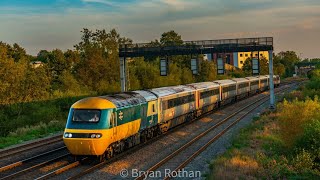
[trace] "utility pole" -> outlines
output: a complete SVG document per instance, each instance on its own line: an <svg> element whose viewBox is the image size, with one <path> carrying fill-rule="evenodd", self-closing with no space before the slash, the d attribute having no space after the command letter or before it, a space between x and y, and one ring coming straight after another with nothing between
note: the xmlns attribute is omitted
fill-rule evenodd
<svg viewBox="0 0 320 180"><path fill-rule="evenodd" d="M126 83L126 58L124 57L119 57L120 59L120 74L121 88L121 92L125 92L127 90Z"/></svg>
<svg viewBox="0 0 320 180"><path fill-rule="evenodd" d="M269 77L270 81L269 85L270 93L270 104L269 108L271 109L275 109L275 102L274 87L273 74L274 76L273 69L273 50L269 50L268 53L269 51Z"/></svg>

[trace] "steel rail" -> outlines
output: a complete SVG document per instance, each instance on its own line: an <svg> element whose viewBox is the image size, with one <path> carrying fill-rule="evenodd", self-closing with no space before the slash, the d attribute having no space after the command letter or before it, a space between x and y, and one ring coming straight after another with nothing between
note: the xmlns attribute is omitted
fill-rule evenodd
<svg viewBox="0 0 320 180"><path fill-rule="evenodd" d="M38 180L49 179L49 178L60 174L68 170L76 167L80 165L82 161L86 160L87 159L89 158L87 157L84 158L78 161L73 162L67 165L56 170L42 176L35 179Z"/></svg>
<svg viewBox="0 0 320 180"><path fill-rule="evenodd" d="M6 157L10 156L26 151L46 145L53 144L61 141L62 143L62 134L61 134L48 138L42 139L38 141L34 141L34 142L21 145L20 145L16 147L10 148L3 150L0 151L0 159L6 158Z"/></svg>
<svg viewBox="0 0 320 180"><path fill-rule="evenodd" d="M17 177L22 174L32 170L39 167L49 164L58 160L66 157L70 155L70 153L66 153L66 154L60 156L44 162L40 163L30 167L14 173L6 176L2 178L0 178L0 180L5 180Z"/></svg>
<svg viewBox="0 0 320 180"><path fill-rule="evenodd" d="M219 133L216 135L209 141L195 152L188 158L179 165L173 172L176 172L182 169L187 165L196 157L202 152L209 146L228 131L231 128L244 118L246 116L260 106L269 100L270 99L265 99L267 100L264 100L260 103L254 107L244 114L239 117L224 129ZM164 180L168 180L169 179L174 176L173 175L171 171L170 176L165 176ZM288 89L290 89L290 87L288 87L278 91L277 93L279 93Z"/></svg>
<svg viewBox="0 0 320 180"><path fill-rule="evenodd" d="M130 151L126 151L110 159L99 163L91 167L86 169L75 175L68 178L66 179L71 180L77 179L85 175L106 165L116 161L121 158L145 146L146 145L151 143L156 140L161 138L170 133L174 132L174 130L172 131L170 131L155 137L151 139L153 141L148 141L133 147L133 148L130 149ZM173 129L184 127L184 126L194 122L194 121L202 118L207 115L212 113L214 111L210 111L210 112L205 113L199 117L196 118L192 121L190 121L174 128ZM254 102L262 101L261 100L269 97L263 97ZM235 113L237 113L241 112L241 110L240 110ZM231 115L228 117L231 118ZM249 104L248 106L245 107L249 107Z"/></svg>
<svg viewBox="0 0 320 180"><path fill-rule="evenodd" d="M52 153L60 151L67 148L65 147L67 146L64 146L59 148L43 153L29 158L19 161L18 161L14 163L4 166L0 168L0 172L6 171L15 167L17 167L23 165L25 163L38 158L41 157L46 156Z"/></svg>
<svg viewBox="0 0 320 180"><path fill-rule="evenodd" d="M252 110L256 109L258 107L262 104L268 101L269 97L267 96L259 99L248 105L233 113L216 124L197 136L187 143L175 151L147 170L146 173L145 173L140 176L136 178L136 180L140 180L145 179L145 174L147 174L157 169L170 160L176 156L181 152L186 149L194 143L203 137L210 132L223 124L233 117L249 107L254 105L258 102L264 99L267 99L260 103L259 104L259 105L254 107ZM276 92L279 93L280 90ZM230 126L228 129L231 128ZM286 89L288 88L283 88ZM246 115L248 114L247 112ZM220 137L222 134L219 136Z"/></svg>

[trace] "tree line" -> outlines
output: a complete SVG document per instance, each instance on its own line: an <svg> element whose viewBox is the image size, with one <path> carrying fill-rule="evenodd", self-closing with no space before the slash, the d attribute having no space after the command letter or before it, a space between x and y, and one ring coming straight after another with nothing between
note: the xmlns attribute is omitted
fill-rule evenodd
<svg viewBox="0 0 320 180"><path fill-rule="evenodd" d="M9 104L43 100L64 97L86 95L99 95L113 93L120 91L120 73L118 51L119 44L128 43L132 43L131 39L120 35L115 29L108 31L106 29L93 31L88 29L83 29L81 39L79 43L74 45L74 49L63 51L59 49L55 49L51 51L42 50L35 56L28 55L23 47L16 44L10 45L0 41L0 105L5 105ZM192 75L190 68L190 56L170 56L169 75L165 77L160 76L159 67L159 57L148 56L143 58L134 58L128 61L128 82L129 90L144 89L157 87L208 81L230 77L242 77L251 75L251 71L250 58L245 62L242 70L236 70L224 76L218 76L214 62L207 61L200 57L200 71L198 75ZM283 76L291 76L294 72L294 64L302 60L292 50L274 55L274 67L275 73ZM160 38L150 42L150 45L178 45L183 43L182 37L174 31L169 31L162 34ZM260 61L261 74L268 74L268 63L265 58ZM36 68L29 64L35 61L41 61L43 64Z"/></svg>

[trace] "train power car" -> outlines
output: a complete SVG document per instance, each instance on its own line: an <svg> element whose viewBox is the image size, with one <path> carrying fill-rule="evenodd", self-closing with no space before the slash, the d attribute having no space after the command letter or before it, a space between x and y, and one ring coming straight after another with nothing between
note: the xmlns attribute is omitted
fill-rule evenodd
<svg viewBox="0 0 320 180"><path fill-rule="evenodd" d="M75 155L92 155L112 157L114 153L118 153L122 151L126 148L134 145L140 143L140 132L144 133L143 128L157 125L157 116L156 103L152 102L152 96L148 96L150 101L148 102L145 97L136 92L128 92L109 96L93 97L83 99L73 104L70 110L63 139L69 151ZM151 119L155 117L155 121L147 121ZM148 112L148 108L153 110Z"/></svg>
<svg viewBox="0 0 320 180"><path fill-rule="evenodd" d="M73 104L70 109L63 137L64 142L71 154L76 156L87 155L100 157L100 160L111 157L135 145L153 138L153 137L165 132L174 127L187 121L192 120L202 114L240 99L257 93L261 90L265 90L267 86L263 80L268 80L268 76L260 77L263 85L259 85L259 77L238 78L231 80L221 80L210 82L195 83L191 84L127 92L112 95L96 97L91 97L80 100ZM279 76L274 76L275 86L281 82Z"/></svg>

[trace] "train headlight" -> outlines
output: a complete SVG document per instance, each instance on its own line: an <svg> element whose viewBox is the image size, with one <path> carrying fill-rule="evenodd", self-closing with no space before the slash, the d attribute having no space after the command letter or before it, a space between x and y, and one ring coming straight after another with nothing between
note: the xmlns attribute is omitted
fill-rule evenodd
<svg viewBox="0 0 320 180"><path fill-rule="evenodd" d="M72 134L70 132L68 135L69 138L72 138Z"/></svg>
<svg viewBox="0 0 320 180"><path fill-rule="evenodd" d="M90 138L101 138L102 136L102 134L98 133L92 133L91 135L90 133Z"/></svg>
<svg viewBox="0 0 320 180"><path fill-rule="evenodd" d="M69 133L64 133L64 137L67 138L69 137Z"/></svg>

